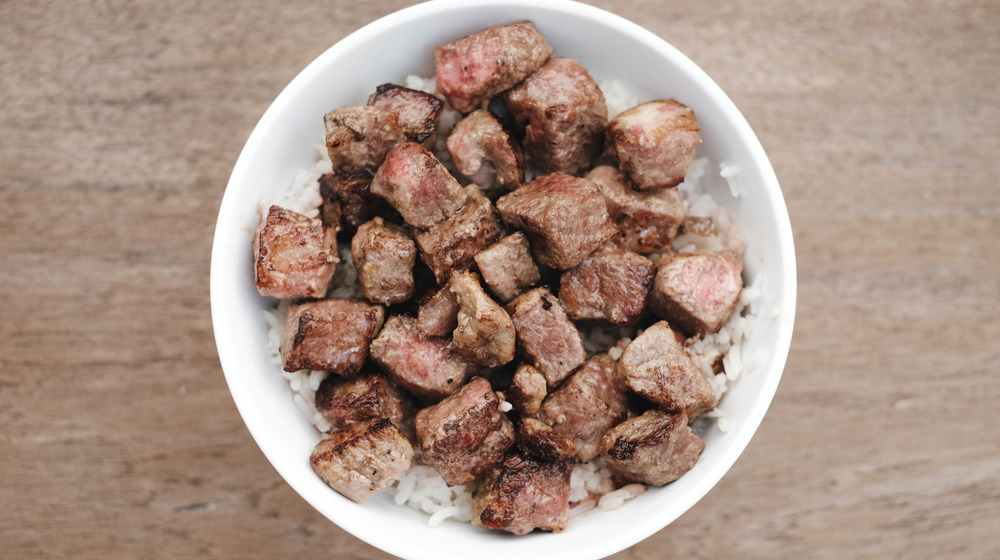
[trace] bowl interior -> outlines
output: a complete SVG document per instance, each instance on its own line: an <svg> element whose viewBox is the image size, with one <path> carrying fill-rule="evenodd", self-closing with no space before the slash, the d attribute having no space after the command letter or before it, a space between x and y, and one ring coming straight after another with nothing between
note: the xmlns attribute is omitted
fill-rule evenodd
<svg viewBox="0 0 1000 560"><path fill-rule="evenodd" d="M259 122L237 162L222 203L213 247L211 289L213 321L220 359L235 402L255 440L281 475L315 508L349 532L389 553L408 558L508 558L517 554L551 558L600 558L632 545L668 524L702 497L732 465L761 421L780 378L790 341L795 301L795 262L787 213L775 176L754 134L728 98L696 65L656 36L612 14L575 2L483 1L438 0L397 12L359 30L322 54L288 85ZM315 147L323 137L322 115L339 106L362 104L379 83L402 82L407 75L433 76L433 47L484 28L522 19L533 20L560 55L580 59L596 80L619 79L642 100L673 97L693 108L702 127L703 144L698 149L715 170L722 161L736 168L739 197L733 197L722 178L708 179L709 191L730 211L748 239L745 279L766 273L763 312L745 351L750 355L759 347L767 351L764 363L732 384L720 407L733 426L730 432L709 429L704 453L695 467L677 482L649 491L615 512L594 511L572 521L564 532L515 537L452 522L428 529L426 515L396 504L384 492L358 506L330 489L311 471L307 458L319 437L293 403L287 383L269 362L262 311L268 303L255 292L252 268L252 236L264 207L279 200L298 170L311 165Z"/></svg>

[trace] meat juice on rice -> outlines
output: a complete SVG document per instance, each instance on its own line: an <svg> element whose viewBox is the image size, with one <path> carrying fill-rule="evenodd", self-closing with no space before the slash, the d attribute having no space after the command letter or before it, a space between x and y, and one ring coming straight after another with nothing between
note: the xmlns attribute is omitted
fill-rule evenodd
<svg viewBox="0 0 1000 560"><path fill-rule="evenodd" d="M760 348L750 356L745 355L744 345L761 316L760 301L766 282L763 274L758 274L750 281L745 280L740 298L726 324L717 332L694 340L686 349L709 381L718 402L727 390L729 382L735 381L744 371L751 373L766 362L766 350ZM436 526L448 519L470 523L472 516L474 482L450 488L435 469L421 463L419 448L412 466L395 484L385 490L394 496L394 502L429 514L429 526ZM713 252L736 249L741 255L747 243L727 213L705 189L703 181L712 167L706 158L698 157L691 163L683 182L677 188L688 216L709 219L714 226L710 236L687 232L678 236L671 246L673 252ZM315 407L315 393L329 372L304 370L285 373L279 347L291 300L283 300L263 312L268 331L268 351L275 366L288 383L296 406L325 438L332 426ZM599 457L587 463L577 464L570 475L570 518L594 509L613 510L645 491L644 484L629 484L616 489L611 473ZM333 170L322 139L316 147L314 164L296 174L279 205L313 218L318 216L322 200L318 186L320 176ZM614 345L623 338L633 338L639 333L635 327L609 327L580 328L588 356L607 351L617 361L622 351ZM349 244L340 244L340 258L328 297L362 299L362 291L351 257ZM607 103L609 120L640 102L619 80L605 80L599 84ZM441 114L434 154L455 174L445 143L448 134L462 115L446 105ZM692 429L701 436L713 427L725 433L733 428L720 409L714 408L693 422ZM720 161L719 176L727 183L731 197L738 197L738 170ZM435 79L409 75L404 82L406 87L434 94L436 89ZM721 355L723 373L713 373L713 365ZM774 309L767 315L773 320L780 310ZM502 401L501 410L510 410L510 404ZM659 254L646 255L655 263ZM529 166L527 180L534 176Z"/></svg>

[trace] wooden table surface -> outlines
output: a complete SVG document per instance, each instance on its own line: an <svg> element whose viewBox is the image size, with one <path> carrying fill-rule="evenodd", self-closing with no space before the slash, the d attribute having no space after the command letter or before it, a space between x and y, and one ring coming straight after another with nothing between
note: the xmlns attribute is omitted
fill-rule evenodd
<svg viewBox="0 0 1000 560"><path fill-rule="evenodd" d="M0 0L0 472L0 558L388 558L327 521L287 486L256 447L230 398L215 351L209 311L209 257L215 217L230 171L252 127L282 87L314 57L356 28L410 3L403 0L204 2L53 2ZM788 203L797 246L799 295L796 330L785 374L768 415L740 460L716 488L675 523L615 558L1000 558L1000 132L1000 4L995 0L905 2L780 0L679 2L603 0L595 3L652 29L700 64L740 107L770 156Z"/></svg>

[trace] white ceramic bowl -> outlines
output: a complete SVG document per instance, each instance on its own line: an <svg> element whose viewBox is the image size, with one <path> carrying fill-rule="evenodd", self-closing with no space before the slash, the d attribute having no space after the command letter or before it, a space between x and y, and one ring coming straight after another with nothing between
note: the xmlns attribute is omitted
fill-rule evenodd
<svg viewBox="0 0 1000 560"><path fill-rule="evenodd" d="M358 30L319 56L286 87L260 120L238 160L223 199L215 233L211 270L212 317L220 360L237 407L260 448L284 479L317 510L353 535L392 554L411 559L592 559L607 556L634 544L669 524L710 490L737 459L761 421L778 385L790 343L795 308L796 278L792 237L786 209L775 175L754 133L731 101L701 69L666 42L637 25L599 9L564 0L541 3L529 0L436 0L396 12ZM767 349L767 362L731 385L720 406L734 429L726 433L713 428L705 435L706 447L695 467L675 483L649 491L614 512L594 511L573 520L561 534L537 533L516 537L451 521L430 529L426 515L396 504L383 492L358 506L330 489L311 470L307 458L320 437L294 405L289 387L268 360L263 309L266 303L255 291L252 268L252 234L259 221L259 209L279 200L297 171L311 164L315 147L323 134L322 115L339 106L362 104L379 83L401 81L409 74L434 76L433 47L487 27L524 19L532 20L554 46L556 54L580 59L597 81L617 77L643 100L674 97L694 109L702 128L703 143L698 150L716 168L722 160L738 169L739 198L732 197L720 178L709 189L732 214L749 240L745 261L747 278L766 271L768 280L763 300L764 316L778 309L778 318L759 321L746 350Z"/></svg>

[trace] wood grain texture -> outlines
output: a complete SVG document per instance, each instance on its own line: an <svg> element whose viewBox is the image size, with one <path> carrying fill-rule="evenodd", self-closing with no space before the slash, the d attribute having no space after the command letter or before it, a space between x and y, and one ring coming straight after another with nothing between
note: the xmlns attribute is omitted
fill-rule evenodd
<svg viewBox="0 0 1000 560"><path fill-rule="evenodd" d="M215 354L208 300L209 253L215 217L230 170L253 125L285 84L318 53L360 26L410 3L399 0L244 2L35 2L0 0L0 418L0 556L7 558L388 558L318 515L283 482L256 447L231 401ZM716 488L677 522L614 558L1000 558L1000 413L1000 23L1000 2L988 1L867 2L603 0L595 4L643 24L699 63L729 94L757 132L783 185L796 238L800 287L796 331L787 368L771 410L744 455Z"/></svg>

